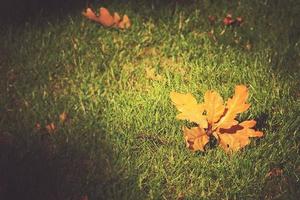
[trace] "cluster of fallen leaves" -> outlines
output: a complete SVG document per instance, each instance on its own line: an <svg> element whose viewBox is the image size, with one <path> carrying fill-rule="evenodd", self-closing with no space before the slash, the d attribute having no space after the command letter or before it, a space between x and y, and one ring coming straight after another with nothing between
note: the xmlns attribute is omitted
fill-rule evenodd
<svg viewBox="0 0 300 200"><path fill-rule="evenodd" d="M263 133L254 129L256 122L255 120L249 120L239 123L236 119L237 115L247 110L251 106L246 101L248 97L248 90L246 86L242 85L237 85L235 88L235 93L233 97L228 99L226 104L223 102L223 98L215 91L207 91L204 96L204 103L197 103L196 99L189 93L183 94L175 92L171 92L170 95L172 101L175 106L180 112L177 116L177 119L184 120L188 120L189 122L196 123L198 126L190 128L183 127L184 136L187 147L193 151L204 151L207 144L215 138L221 148L227 152L236 152L250 143L250 137L262 137Z"/></svg>
<svg viewBox="0 0 300 200"><path fill-rule="evenodd" d="M231 41L238 45L242 45L243 48L247 50L251 50L252 49L252 45L250 41L251 40L245 40L239 32L237 28L241 26L243 26L245 19L241 16L233 17L232 13L227 13L225 17L219 20L217 18L215 15L209 15L208 18L209 21L212 29L208 32L208 36L215 42L218 42L218 40L222 40L221 36L225 35L225 33L229 31L225 38L229 41ZM219 22L223 24L222 30L218 35L217 32L219 31L215 30L214 24L219 24Z"/></svg>
<svg viewBox="0 0 300 200"><path fill-rule="evenodd" d="M242 25L242 24L244 21L242 17L240 16L239 16L234 19L232 16L233 15L229 13L228 13L225 18L224 16L223 23L226 26L238 26ZM217 20L217 17L213 15L209 15L208 17L208 21L209 20L211 24L215 24Z"/></svg>
<svg viewBox="0 0 300 200"><path fill-rule="evenodd" d="M88 8L83 12L82 13L86 18L102 25L105 27L114 27L122 29L128 29L131 25L131 23L129 17L125 14L122 19L119 14L116 12L114 12L114 15L110 14L109 10L103 7L102 6L99 10L99 14L98 15L90 8Z"/></svg>

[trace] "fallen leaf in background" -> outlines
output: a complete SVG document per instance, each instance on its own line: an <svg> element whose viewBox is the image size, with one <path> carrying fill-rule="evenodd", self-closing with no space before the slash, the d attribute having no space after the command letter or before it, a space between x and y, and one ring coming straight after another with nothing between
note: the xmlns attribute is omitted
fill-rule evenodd
<svg viewBox="0 0 300 200"><path fill-rule="evenodd" d="M63 123L68 119L68 115L65 111L63 112L59 115L60 122Z"/></svg>
<svg viewBox="0 0 300 200"><path fill-rule="evenodd" d="M41 127L40 123L37 122L34 126L34 130L36 130L37 131L41 129Z"/></svg>
<svg viewBox="0 0 300 200"><path fill-rule="evenodd" d="M247 87L243 85L237 85L235 88L235 93L232 98L228 99L225 105L222 98L216 91L207 91L204 96L204 103L198 104L195 98L190 94L182 94L174 92L170 92L170 98L177 109L182 113L177 114L177 119L186 120L196 123L198 126L190 129L185 127L183 129L185 140L188 148L195 152L196 150L205 151L205 145L214 137L215 137L220 147L226 152L236 152L250 143L250 137L262 137L263 133L254 129L256 122L255 120L250 120L239 123L236 119L237 115L247 110L251 106L246 101L249 95Z"/></svg>
<svg viewBox="0 0 300 200"><path fill-rule="evenodd" d="M46 124L46 129L49 134L51 134L55 132L56 128L55 124L53 122L51 123L47 125Z"/></svg>
<svg viewBox="0 0 300 200"><path fill-rule="evenodd" d="M123 19L118 25L118 27L122 29L126 29L130 27L131 25L131 23L129 18L126 14L125 16L124 14Z"/></svg>
<svg viewBox="0 0 300 200"><path fill-rule="evenodd" d="M233 25L234 21L231 14L227 14L227 15L223 20L223 24L229 26L229 25Z"/></svg>
<svg viewBox="0 0 300 200"><path fill-rule="evenodd" d="M208 19L211 25L215 24L217 18L215 17L217 16L210 15L209 14Z"/></svg>
<svg viewBox="0 0 300 200"><path fill-rule="evenodd" d="M104 26L109 27L113 25L114 23L114 19L113 17L106 8L101 7L99 10L99 15L98 19L99 23L103 25Z"/></svg>
<svg viewBox="0 0 300 200"><path fill-rule="evenodd" d="M277 167L272 169L266 174L266 178L275 177L282 176L283 174L283 169Z"/></svg>
<svg viewBox="0 0 300 200"><path fill-rule="evenodd" d="M119 24L121 20L121 18L117 12L114 12L114 17L113 15L114 23L115 25Z"/></svg>
<svg viewBox="0 0 300 200"><path fill-rule="evenodd" d="M236 25L240 26L243 22L244 21L242 17L238 16L240 17L237 17L235 21L236 23Z"/></svg>
<svg viewBox="0 0 300 200"><path fill-rule="evenodd" d="M87 18L94 21L98 21L98 17L96 15L92 10L91 8L87 8L85 12L82 12L83 15Z"/></svg>
<svg viewBox="0 0 300 200"><path fill-rule="evenodd" d="M97 16L95 12L90 8L87 8L82 14L88 19L98 23L106 27L114 27L122 29L128 29L131 25L131 23L129 17L126 15L123 16L122 21L121 18L117 12L114 13L114 15L111 15L108 9L101 7L99 10L99 15Z"/></svg>
<svg viewBox="0 0 300 200"><path fill-rule="evenodd" d="M231 14L227 14L227 15L223 20L223 24L227 26L231 26L235 25L236 26L240 26L243 22L244 21L242 17L240 16L235 19L233 19Z"/></svg>

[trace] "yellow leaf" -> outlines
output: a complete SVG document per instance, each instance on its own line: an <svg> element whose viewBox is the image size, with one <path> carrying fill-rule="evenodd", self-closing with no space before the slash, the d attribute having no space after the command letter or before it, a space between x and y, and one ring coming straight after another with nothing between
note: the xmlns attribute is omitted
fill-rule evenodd
<svg viewBox="0 0 300 200"><path fill-rule="evenodd" d="M246 86L242 85L239 85L235 87L235 93L233 97L229 99L228 99L226 107L225 114L219 121L219 122L214 125L213 128L214 130L218 128L223 128L225 129L237 124L239 122L235 120L235 119L237 115L238 114L243 112L247 110L250 106L250 105L246 103L246 101L248 97L248 90Z"/></svg>
<svg viewBox="0 0 300 200"><path fill-rule="evenodd" d="M184 136L186 143L187 147L193 151L198 151L196 150L204 151L204 149L205 145L209 142L209 138L206 134L204 129L199 127L195 127L190 129L185 127L183 127Z"/></svg>
<svg viewBox="0 0 300 200"><path fill-rule="evenodd" d="M183 94L175 92L171 92L170 95L172 101L175 106L181 113L179 113L176 117L179 119L183 120L187 120L191 122L195 122L203 128L207 128L207 122L206 118L203 114L204 108L202 104L198 104L196 100L190 93L186 94Z"/></svg>
<svg viewBox="0 0 300 200"><path fill-rule="evenodd" d="M208 91L205 93L204 100L204 106L206 111L207 119L208 123L212 125L219 120L222 115L223 115L225 108L225 107L223 104L223 100L221 96L216 92L212 91Z"/></svg>

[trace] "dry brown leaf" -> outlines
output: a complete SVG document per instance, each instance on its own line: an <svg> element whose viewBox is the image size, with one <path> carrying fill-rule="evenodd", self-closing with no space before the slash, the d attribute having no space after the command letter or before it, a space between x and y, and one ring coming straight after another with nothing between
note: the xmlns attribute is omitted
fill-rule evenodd
<svg viewBox="0 0 300 200"><path fill-rule="evenodd" d="M204 151L206 143L208 143L212 136L216 138L220 147L227 152L236 152L250 143L250 137L262 137L263 133L254 129L256 122L255 120L250 120L239 123L236 119L237 115L247 110L251 106L246 103L248 96L248 90L246 86L242 85L237 85L235 88L235 93L233 97L228 99L227 103L223 105L223 99L217 92L211 91L207 91L204 96L204 104L198 104L195 98L190 94L182 94L174 92L170 93L171 100L176 107L181 113L177 117L178 119L187 120L198 124L198 126L190 129L184 128L183 130L186 143L188 147L194 151L201 150L199 151Z"/></svg>

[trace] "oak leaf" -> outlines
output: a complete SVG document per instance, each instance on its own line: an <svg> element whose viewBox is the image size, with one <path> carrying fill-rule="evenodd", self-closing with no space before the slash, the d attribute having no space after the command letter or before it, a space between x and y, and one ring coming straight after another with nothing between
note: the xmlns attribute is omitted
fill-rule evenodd
<svg viewBox="0 0 300 200"><path fill-rule="evenodd" d="M206 128L207 127L207 123L206 118L202 113L204 112L204 107L202 104L198 104L196 100L190 93L184 94L179 93L175 92L171 92L170 96L173 103L176 107L181 113L180 113L176 116L178 119L185 120L199 124L202 128Z"/></svg>
<svg viewBox="0 0 300 200"><path fill-rule="evenodd" d="M204 104L198 104L195 98L190 93L186 94L182 94L174 92L170 93L171 100L177 109L181 112L177 116L178 119L185 120L196 123L198 126L190 129L183 127L184 137L188 148L194 151L198 150L203 151L205 150L205 145L215 137L220 147L227 152L234 152L239 150L249 144L251 137L262 137L263 133L254 129L256 122L255 120L250 120L239 123L236 119L237 115L247 110L251 106L246 101L248 97L248 90L246 86L242 85L237 85L235 88L235 93L233 97L228 99L225 105L222 98L216 91L207 91L204 96Z"/></svg>
<svg viewBox="0 0 300 200"><path fill-rule="evenodd" d="M112 16L108 9L101 7L99 10L99 15L96 14L91 8L87 8L82 14L88 19L98 23L104 26L105 27L114 27L122 29L128 29L131 25L131 23L129 17L126 15L124 15L122 21L120 15L116 12L114 12L114 16L113 14Z"/></svg>
<svg viewBox="0 0 300 200"><path fill-rule="evenodd" d="M194 127L190 129L183 126L184 138L186 142L186 146L193 151L198 151L196 150L204 151L204 146L209 142L209 138L206 134L204 129L199 127Z"/></svg>

